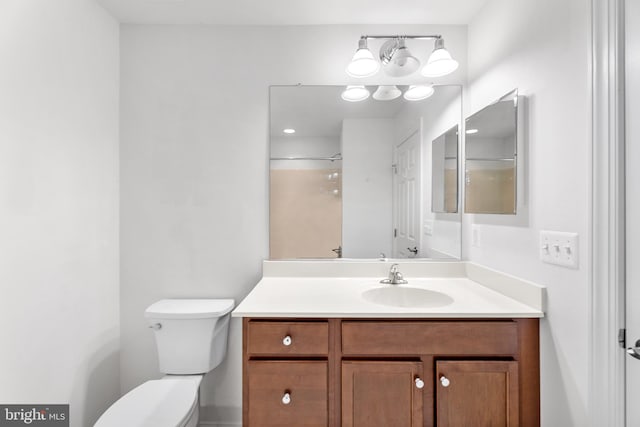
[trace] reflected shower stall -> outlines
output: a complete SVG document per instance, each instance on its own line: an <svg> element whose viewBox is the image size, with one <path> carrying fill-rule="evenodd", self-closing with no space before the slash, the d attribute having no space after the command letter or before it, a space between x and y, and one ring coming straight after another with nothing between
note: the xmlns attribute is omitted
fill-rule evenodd
<svg viewBox="0 0 640 427"><path fill-rule="evenodd" d="M325 157L270 157L270 259L309 258L333 258L341 256L342 224L342 161L340 153Z"/></svg>

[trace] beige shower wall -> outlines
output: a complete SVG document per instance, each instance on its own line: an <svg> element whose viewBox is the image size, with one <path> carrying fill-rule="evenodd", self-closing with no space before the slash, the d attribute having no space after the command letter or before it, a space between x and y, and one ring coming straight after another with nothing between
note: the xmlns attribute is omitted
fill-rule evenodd
<svg viewBox="0 0 640 427"><path fill-rule="evenodd" d="M465 197L465 212L474 213L508 213L515 212L515 168L506 168L504 169L482 169L468 170Z"/></svg>
<svg viewBox="0 0 640 427"><path fill-rule="evenodd" d="M341 245L342 201L341 169L313 169L309 170L293 169L271 169L270 174L270 259L301 258L334 258L338 255L331 250ZM328 177L336 172L338 176L334 180ZM338 194L334 194L334 190L338 190Z"/></svg>

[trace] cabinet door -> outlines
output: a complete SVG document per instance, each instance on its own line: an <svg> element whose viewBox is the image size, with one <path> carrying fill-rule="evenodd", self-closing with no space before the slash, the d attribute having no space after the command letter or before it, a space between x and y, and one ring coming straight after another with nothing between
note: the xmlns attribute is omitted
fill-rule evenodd
<svg viewBox="0 0 640 427"><path fill-rule="evenodd" d="M328 427L327 361L248 361L248 418L244 425L252 427Z"/></svg>
<svg viewBox="0 0 640 427"><path fill-rule="evenodd" d="M423 423L423 402L422 389L425 385L420 378L422 374L422 364L417 362L357 361L342 361L342 427L421 427Z"/></svg>
<svg viewBox="0 0 640 427"><path fill-rule="evenodd" d="M517 362L511 361L437 361L436 366L436 418L438 427L518 427L519 412L518 387L518 367Z"/></svg>

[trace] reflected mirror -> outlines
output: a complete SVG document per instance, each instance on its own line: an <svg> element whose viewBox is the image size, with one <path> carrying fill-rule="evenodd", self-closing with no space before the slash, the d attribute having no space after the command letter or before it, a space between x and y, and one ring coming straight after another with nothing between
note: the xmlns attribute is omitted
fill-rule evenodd
<svg viewBox="0 0 640 427"><path fill-rule="evenodd" d="M461 87L457 85L434 86L433 95L418 101L407 101L402 95L409 87L368 86L358 88L359 92L345 95L345 86L273 86L270 90L270 259L320 258L423 258L460 259L461 221L458 211L457 176L454 185L450 185L451 161L440 156L453 157L446 142L448 132L460 125L462 116ZM432 196L433 151L438 157L436 174L442 185L437 196ZM358 102L346 101L362 94L368 97ZM444 135L442 154L439 144L432 143ZM441 201L435 209L431 202L436 199Z"/></svg>
<svg viewBox="0 0 640 427"><path fill-rule="evenodd" d="M498 214L516 214L517 118L518 101L517 90L515 90L466 119L465 124L465 213Z"/></svg>

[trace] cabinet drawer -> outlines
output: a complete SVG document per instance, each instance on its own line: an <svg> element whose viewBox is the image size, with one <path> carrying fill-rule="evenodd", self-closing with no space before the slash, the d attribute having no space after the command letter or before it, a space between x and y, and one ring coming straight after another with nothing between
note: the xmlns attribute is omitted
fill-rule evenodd
<svg viewBox="0 0 640 427"><path fill-rule="evenodd" d="M247 351L250 356L326 356L328 352L328 322L289 322L249 321L247 328Z"/></svg>
<svg viewBox="0 0 640 427"><path fill-rule="evenodd" d="M342 325L342 347L344 355L418 355L422 354L445 355L487 355L512 356L517 353L518 343L517 325L511 321L389 321L382 322L370 321L345 321Z"/></svg>
<svg viewBox="0 0 640 427"><path fill-rule="evenodd" d="M248 421L245 425L252 427L277 427L290 426L323 427L328 426L327 362L321 361L248 361Z"/></svg>

